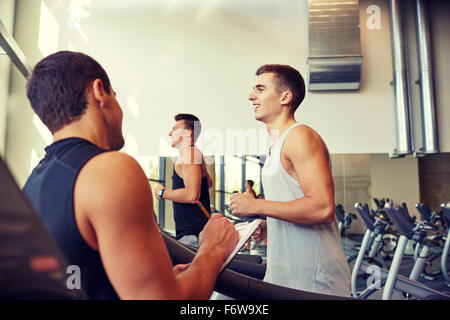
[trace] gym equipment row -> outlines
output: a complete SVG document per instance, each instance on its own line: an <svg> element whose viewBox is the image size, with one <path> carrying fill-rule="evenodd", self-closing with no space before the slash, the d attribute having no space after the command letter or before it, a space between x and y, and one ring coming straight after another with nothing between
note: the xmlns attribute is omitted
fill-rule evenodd
<svg viewBox="0 0 450 320"><path fill-rule="evenodd" d="M422 217L422 221L416 221L416 218L409 215L408 209L405 203L400 206L394 206L392 201L373 199L378 209L370 210L367 204L356 203L355 207L366 228L357 255L348 256L349 263L355 260L352 270L351 289L353 297L366 299L379 289L384 286L382 299L391 299L395 290L401 292L404 298L413 299L418 297L417 293L402 289L399 279L406 281L405 277L399 274L400 267L405 254L405 250L409 240L414 243L414 264L407 279L409 283L418 283L422 280L435 280L442 276L450 288L448 269L448 252L450 244L448 233L450 218L450 202L441 204L442 211L438 213L431 211L427 205L420 203L415 206ZM380 268L382 274L380 286L374 288L369 286L361 291L357 291L357 280L372 264ZM336 205L336 216L343 226L341 230L347 229L356 216L345 213L341 206ZM429 296L436 298L446 298L447 294L442 291L437 294ZM440 270L432 270L431 266L435 266L439 262Z"/></svg>

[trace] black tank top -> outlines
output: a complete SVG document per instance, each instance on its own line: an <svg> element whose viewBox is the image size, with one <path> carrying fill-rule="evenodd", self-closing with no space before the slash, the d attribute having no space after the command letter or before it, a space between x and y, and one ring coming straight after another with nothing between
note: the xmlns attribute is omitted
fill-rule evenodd
<svg viewBox="0 0 450 320"><path fill-rule="evenodd" d="M198 236L204 227L208 220L204 213L200 209L197 204L181 203L173 202L174 217L176 232L176 238L177 240L186 235L194 235ZM207 174L202 179L200 196L199 200L209 213L210 211L210 199L208 189L208 183ZM172 179L172 189L175 190L185 187L183 179L177 174L174 167Z"/></svg>
<svg viewBox="0 0 450 320"><path fill-rule="evenodd" d="M55 142L46 148L46 156L32 172L23 189L40 216L44 224L65 256L68 263L79 267L81 272L81 287L91 299L119 299L105 272L99 253L88 246L82 237L77 227L74 212L74 187L78 174L87 161L99 154L107 151L98 147L86 140L79 138L69 138Z"/></svg>

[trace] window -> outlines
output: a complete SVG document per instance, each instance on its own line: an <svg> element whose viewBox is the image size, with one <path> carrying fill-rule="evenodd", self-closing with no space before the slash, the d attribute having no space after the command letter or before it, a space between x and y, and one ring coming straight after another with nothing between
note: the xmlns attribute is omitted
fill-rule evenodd
<svg viewBox="0 0 450 320"><path fill-rule="evenodd" d="M253 189L257 197L260 193L261 195L261 166L260 162L259 157L253 156L246 156L245 169L245 180L251 180L254 182Z"/></svg>
<svg viewBox="0 0 450 320"><path fill-rule="evenodd" d="M242 168L243 158L236 156L224 156L225 164L225 190L224 188L225 194L225 204L229 204L230 200L230 197L233 192L239 192L246 191L243 188L243 170Z"/></svg>
<svg viewBox="0 0 450 320"><path fill-rule="evenodd" d="M165 180L164 178L165 170L165 158L156 156L150 156L146 173L152 190L154 190L157 184L164 184ZM154 210L158 224L164 224L164 205L162 201L158 200L154 194L152 194L153 198L153 204Z"/></svg>

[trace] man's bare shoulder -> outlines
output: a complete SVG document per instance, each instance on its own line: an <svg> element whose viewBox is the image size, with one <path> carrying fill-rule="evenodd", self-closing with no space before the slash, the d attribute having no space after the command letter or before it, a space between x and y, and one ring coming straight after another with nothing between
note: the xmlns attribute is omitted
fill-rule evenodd
<svg viewBox="0 0 450 320"><path fill-rule="evenodd" d="M131 170L142 169L137 161L131 156L125 153L117 151L109 151L111 152L106 152L98 155L90 160L86 165L86 167L90 167L93 169L99 170L101 172L111 169L117 169L119 168L125 170Z"/></svg>
<svg viewBox="0 0 450 320"><path fill-rule="evenodd" d="M302 154L309 155L316 152L326 152L326 146L323 140L319 134L313 129L308 126L304 125L298 125L291 130L286 137L285 142L286 151L286 155L297 155Z"/></svg>
<svg viewBox="0 0 450 320"><path fill-rule="evenodd" d="M126 163L130 163L134 162L137 163L137 161L131 156L123 152L117 151L107 151L109 152L104 152L93 158L94 159L98 161L104 162L109 161L113 161L117 163L121 162Z"/></svg>
<svg viewBox="0 0 450 320"><path fill-rule="evenodd" d="M147 182L147 179L143 170L137 161L131 156L121 152L115 151L111 151L100 154L89 160L80 173L79 182L85 186L88 191L96 187L98 192L107 192L113 189L124 189L123 186L132 190L132 185L136 185L138 182L143 181Z"/></svg>
<svg viewBox="0 0 450 320"><path fill-rule="evenodd" d="M307 144L321 142L319 143L323 143L323 141L321 137L315 130L308 126L302 124L295 127L290 131L286 137L286 142L288 143L292 143L296 144L301 143L305 143Z"/></svg>

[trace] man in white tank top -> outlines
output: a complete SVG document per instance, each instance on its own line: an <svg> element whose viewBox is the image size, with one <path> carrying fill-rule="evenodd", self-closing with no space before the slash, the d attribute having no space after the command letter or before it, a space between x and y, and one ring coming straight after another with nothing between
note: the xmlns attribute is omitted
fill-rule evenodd
<svg viewBox="0 0 450 320"><path fill-rule="evenodd" d="M253 105L256 120L264 122L272 140L272 145L264 165L262 176L265 199L256 199L245 194L232 194L230 206L233 214L239 216L245 216L257 214L267 216L267 220L257 232L257 240L267 237L267 268L264 280L279 285L312 292L342 296L350 296L350 272L343 249L334 214L334 184L331 172L329 154L325 143L314 130L297 122L293 114L305 97L305 82L298 71L287 65L264 65L255 72L258 77L249 98Z"/></svg>

